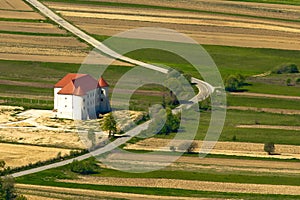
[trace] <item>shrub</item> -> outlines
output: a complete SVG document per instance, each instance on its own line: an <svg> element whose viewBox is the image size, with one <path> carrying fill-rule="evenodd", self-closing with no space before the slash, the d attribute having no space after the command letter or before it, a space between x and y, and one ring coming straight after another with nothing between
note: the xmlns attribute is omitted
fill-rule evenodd
<svg viewBox="0 0 300 200"><path fill-rule="evenodd" d="M237 90L245 84L245 80L246 78L240 74L236 75L232 75L228 76L225 80L225 90L231 92L237 91Z"/></svg>
<svg viewBox="0 0 300 200"><path fill-rule="evenodd" d="M96 161L95 158L94 158L82 161L80 161L74 160L70 165L70 170L75 173L78 173L83 175L94 174L99 173L99 166L98 166Z"/></svg>
<svg viewBox="0 0 300 200"><path fill-rule="evenodd" d="M198 146L198 142L197 144L194 140L191 144L188 142L182 143L179 147L180 150L184 150L188 153L194 153L195 150Z"/></svg>
<svg viewBox="0 0 300 200"><path fill-rule="evenodd" d="M176 151L176 147L174 146L170 146L170 151L175 152Z"/></svg>
<svg viewBox="0 0 300 200"><path fill-rule="evenodd" d="M299 73L299 72L298 68L296 64L286 64L278 67L274 70L272 72L276 74L294 73Z"/></svg>
<svg viewBox="0 0 300 200"><path fill-rule="evenodd" d="M266 152L270 155L272 155L275 151L275 147L274 143L270 142L269 143L265 143L264 147L264 151Z"/></svg>
<svg viewBox="0 0 300 200"><path fill-rule="evenodd" d="M288 78L286 81L286 85L288 86L292 86L292 82L291 78Z"/></svg>
<svg viewBox="0 0 300 200"><path fill-rule="evenodd" d="M300 77L299 77L295 79L295 82L298 86L300 83Z"/></svg>

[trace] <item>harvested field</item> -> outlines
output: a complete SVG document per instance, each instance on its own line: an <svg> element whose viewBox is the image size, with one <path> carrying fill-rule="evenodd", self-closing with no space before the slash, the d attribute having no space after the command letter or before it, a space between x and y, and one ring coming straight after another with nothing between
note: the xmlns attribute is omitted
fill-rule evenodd
<svg viewBox="0 0 300 200"><path fill-rule="evenodd" d="M12 46L4 45L0 45L0 53L5 53L34 55L38 55L57 56L66 56L83 57L87 55L87 51L83 49L79 49L59 48L53 48L49 47L49 48L34 46L25 46L10 45Z"/></svg>
<svg viewBox="0 0 300 200"><path fill-rule="evenodd" d="M297 114L295 115L300 115L300 110L283 109L269 108L260 108L254 107L238 106L228 106L227 109L236 110L250 111L263 112L271 113L282 114L293 115Z"/></svg>
<svg viewBox="0 0 300 200"><path fill-rule="evenodd" d="M67 56L51 55L52 56L46 55L27 55L19 53L15 52L17 53L0 53L0 59L5 60L10 60L29 61L47 62L62 63L76 63L80 64L84 62L85 56L81 56L81 57L71 55ZM88 63L89 64L94 64L105 65L112 62L113 65L128 66L133 66L130 64L118 61L113 61L109 58L102 56L101 57L101 58ZM4 95L7 97L11 97L11 95L9 96L8 95ZM52 99L54 98L49 98Z"/></svg>
<svg viewBox="0 0 300 200"><path fill-rule="evenodd" d="M123 198L135 200L151 200L155 199L170 200L218 200L218 198L206 198L178 197L164 196L150 195L136 194L120 192L113 192L101 191L81 189L75 189L58 187L48 186L42 186L23 184L16 184L16 187L18 190L27 194L38 194L36 193L43 195L48 194L49 196L58 195L57 198L61 199L73 199L77 198L82 197L83 200L86 195L86 199L92 199L111 198L123 199Z"/></svg>
<svg viewBox="0 0 300 200"><path fill-rule="evenodd" d="M288 5L268 4L257 3L243 2L239 2L219 0L209 1L211 0L192 0L172 1L172 3L168 0L154 0L150 1L144 0L106 0L106 2L128 3L146 5L159 6L175 8L183 8L195 10L201 10L205 11L226 13L235 14L253 15L257 16L284 19L299 19L299 14L300 10L299 6ZM94 0L97 1L102 1L100 0Z"/></svg>
<svg viewBox="0 0 300 200"><path fill-rule="evenodd" d="M4 10L17 10L28 11L32 11L32 8L26 4L26 3L21 0L0 0L0 8Z"/></svg>
<svg viewBox="0 0 300 200"><path fill-rule="evenodd" d="M238 125L237 128L247 128L262 129L272 129L287 130L293 130L300 131L300 127L298 126L284 126L268 125Z"/></svg>
<svg viewBox="0 0 300 200"><path fill-rule="evenodd" d="M40 13L32 12L27 12L17 11L5 10L1 10L0 14L0 18L4 18L21 19L33 19L44 20L45 18L45 17L39 14Z"/></svg>
<svg viewBox="0 0 300 200"><path fill-rule="evenodd" d="M47 23L43 23L25 22L20 22L4 21L0 21L0 30L7 31L23 32L34 33L44 33L65 34L66 32L65 30L61 29L60 29L56 26L52 24Z"/></svg>
<svg viewBox="0 0 300 200"><path fill-rule="evenodd" d="M47 130L34 130L31 128L17 128L19 129L13 128L0 128L0 133L1 141L18 143L27 144L51 146L67 148L79 148L77 149L85 148L76 132L53 131Z"/></svg>
<svg viewBox="0 0 300 200"><path fill-rule="evenodd" d="M59 152L61 152L62 156L67 154L71 151L67 149L57 148L42 147L26 145L21 145L0 143L0 158L6 162L7 166L14 167L22 166L26 165L30 163L34 163L39 161L43 161L56 157Z"/></svg>
<svg viewBox="0 0 300 200"><path fill-rule="evenodd" d="M88 48L88 45L84 43L79 42L76 38L72 37L63 37L43 36L35 36L25 35L5 34L0 34L1 39L1 43L4 44L10 45L11 44L20 44L20 46L24 46L26 45L30 46L49 47L63 47L67 48L71 47L77 49L81 49Z"/></svg>
<svg viewBox="0 0 300 200"><path fill-rule="evenodd" d="M102 177L85 177L81 176L79 180L62 180L62 182L75 183L85 184L106 185L123 186L146 187L169 188L174 188L190 190L213 191L224 192L245 193L268 194L275 194L296 195L300 195L300 186L271 185L263 184L252 184L232 183L216 182L200 181L186 180L164 179L160 179L146 178L148 179L140 178L124 178Z"/></svg>
<svg viewBox="0 0 300 200"><path fill-rule="evenodd" d="M59 12L65 17L87 32L100 35L113 35L119 32L134 28L141 27L155 26L174 29L190 36L201 44L251 47L260 48L271 48L292 50L300 50L300 38L299 23L259 18L254 18L246 16L240 16L217 14L168 10L161 10L150 8L139 8L119 7L73 4L54 2L45 3ZM233 11L227 5L226 9ZM256 13L251 13L256 17ZM238 7L237 10L241 9ZM238 6L233 6L235 8Z"/></svg>
<svg viewBox="0 0 300 200"><path fill-rule="evenodd" d="M197 172L201 171L203 173L207 172L212 173L216 172L221 173L248 174L252 176L253 174L260 175L258 174L271 176L292 175L292 176L300 174L300 164L296 162L272 161L237 159L213 158L207 158L207 157L199 159L198 157L182 156L175 161L176 158L170 155L143 154L139 154L111 153L107 158L102 160L107 165L102 165L103 168L107 168L123 166L127 166L128 170L131 167L139 167L144 169L149 166L159 168L166 168L162 170L173 171L190 171ZM170 161L173 164L169 165Z"/></svg>
<svg viewBox="0 0 300 200"><path fill-rule="evenodd" d="M230 142L222 142L218 141L210 154L216 154L233 155L240 156L261 157L269 157L264 150L264 144L254 143ZM168 139L150 138L139 142L135 144L128 144L126 149L145 150L155 151L156 150L169 151L169 147L171 140ZM276 145L276 153L278 153L281 155L273 155L270 157L278 158L287 159L296 158L300 159L300 146L292 145ZM178 147L186 141L172 141L172 145ZM197 141L199 147L203 146L202 145L202 141ZM197 148L196 151L200 152L200 148Z"/></svg>

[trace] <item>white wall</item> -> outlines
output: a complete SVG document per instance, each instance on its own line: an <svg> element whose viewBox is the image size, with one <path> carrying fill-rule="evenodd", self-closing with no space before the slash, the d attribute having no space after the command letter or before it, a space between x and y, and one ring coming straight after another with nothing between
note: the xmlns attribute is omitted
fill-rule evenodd
<svg viewBox="0 0 300 200"><path fill-rule="evenodd" d="M57 93L63 88L54 88L54 109L57 109L58 107L58 94Z"/></svg>
<svg viewBox="0 0 300 200"><path fill-rule="evenodd" d="M73 108L72 101L73 103L72 95L68 95L58 94L57 97L57 102L58 100L57 107L57 117L62 118L73 119Z"/></svg>

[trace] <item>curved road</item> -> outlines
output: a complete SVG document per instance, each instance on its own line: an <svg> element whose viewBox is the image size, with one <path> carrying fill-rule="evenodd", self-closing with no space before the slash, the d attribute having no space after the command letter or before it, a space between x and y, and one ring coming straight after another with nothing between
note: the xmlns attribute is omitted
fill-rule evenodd
<svg viewBox="0 0 300 200"><path fill-rule="evenodd" d="M37 0L25 0L30 4L46 16L67 30L88 43L102 52L107 55L120 60L133 64L164 73L167 74L168 70L160 67L129 58L119 54L116 52L110 49L102 43L85 33L56 14L51 10ZM19 172L10 175L14 177L18 177L42 171L49 169L58 167L66 165L76 160L80 161L88 158L94 155L99 155L112 150L131 139L133 137L139 134L143 130L147 129L150 122L152 121L150 120L134 128L126 133L127 137L123 137L118 139L111 143L101 148L86 154L70 159L56 163L51 164ZM195 83L199 90L199 93L189 101L195 103L206 98L213 92L215 88L209 84L196 78L192 78L192 82ZM177 110L181 108L177 108Z"/></svg>

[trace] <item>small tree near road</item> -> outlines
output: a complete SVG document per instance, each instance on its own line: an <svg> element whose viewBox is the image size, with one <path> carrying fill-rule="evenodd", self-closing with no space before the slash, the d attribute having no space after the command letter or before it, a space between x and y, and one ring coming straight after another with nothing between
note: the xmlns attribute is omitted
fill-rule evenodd
<svg viewBox="0 0 300 200"><path fill-rule="evenodd" d="M104 119L103 123L101 127L104 131L108 131L109 133L109 137L114 136L117 131L116 122L112 114L113 113L110 113L104 117Z"/></svg>
<svg viewBox="0 0 300 200"><path fill-rule="evenodd" d="M270 142L269 143L265 143L264 147L264 151L268 153L268 155L273 155L275 151L275 147L274 143Z"/></svg>
<svg viewBox="0 0 300 200"><path fill-rule="evenodd" d="M190 144L189 142L183 143L179 146L180 151L181 150L184 150L188 153L194 153L196 148L198 148L198 143L194 141Z"/></svg>

